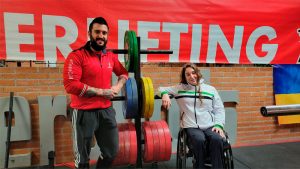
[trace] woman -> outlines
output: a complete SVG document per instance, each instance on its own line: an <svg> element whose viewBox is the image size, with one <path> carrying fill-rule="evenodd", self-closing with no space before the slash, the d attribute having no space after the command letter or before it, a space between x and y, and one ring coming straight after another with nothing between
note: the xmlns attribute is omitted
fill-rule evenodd
<svg viewBox="0 0 300 169"><path fill-rule="evenodd" d="M225 122L225 112L223 103L217 91L214 87L204 83L204 80L195 64L190 63L183 65L180 75L181 80L179 84L171 87L159 87L158 89L162 98L162 106L168 110L171 105L169 94L174 96L180 109L180 126L186 130L188 137L193 148L193 152L196 160L195 168L205 168L204 162L206 151L209 151L210 157L211 155L212 168L223 168L222 158L223 154L223 139L225 136L223 130ZM206 141L210 145L206 146Z"/></svg>

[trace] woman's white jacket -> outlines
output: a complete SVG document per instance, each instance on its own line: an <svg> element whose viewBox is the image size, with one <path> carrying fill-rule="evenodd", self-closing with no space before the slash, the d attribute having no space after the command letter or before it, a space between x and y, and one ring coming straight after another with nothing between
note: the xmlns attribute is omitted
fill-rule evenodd
<svg viewBox="0 0 300 169"><path fill-rule="evenodd" d="M158 90L160 94L168 93L169 95L173 95L180 109L180 126L183 128L195 128L206 129L214 126L218 126L223 128L225 124L225 111L223 103L216 89L212 86L204 83L204 79L200 79L200 87L201 101L199 98L199 85L195 86L188 84L179 84L174 86L166 87L159 87ZM168 112L171 113L178 113L176 112Z"/></svg>

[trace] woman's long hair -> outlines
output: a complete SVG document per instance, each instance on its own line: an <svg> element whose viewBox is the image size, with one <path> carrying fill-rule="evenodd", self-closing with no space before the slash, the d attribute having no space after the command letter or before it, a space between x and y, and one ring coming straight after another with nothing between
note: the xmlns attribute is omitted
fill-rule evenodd
<svg viewBox="0 0 300 169"><path fill-rule="evenodd" d="M186 81L185 73L186 69L190 67L190 68L194 69L195 73L196 71L197 77L197 85L199 85L199 81L202 77L202 75L196 65L192 63L187 63L183 65L180 75L180 83L187 84L188 84L187 79Z"/></svg>
<svg viewBox="0 0 300 169"><path fill-rule="evenodd" d="M199 86L197 93L198 91L199 93L199 98L202 104L201 95L201 94L199 82L202 77L202 73L201 75L200 71L195 64L191 63L187 63L183 65L180 75L180 83L184 84L188 84L187 80L186 79L185 73L186 69L190 67L190 68L194 69L195 73L196 71L197 79L197 85L195 86Z"/></svg>

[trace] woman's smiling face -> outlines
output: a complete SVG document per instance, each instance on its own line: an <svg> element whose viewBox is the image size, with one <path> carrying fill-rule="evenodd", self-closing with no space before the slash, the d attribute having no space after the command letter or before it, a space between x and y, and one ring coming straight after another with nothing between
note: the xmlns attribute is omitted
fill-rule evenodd
<svg viewBox="0 0 300 169"><path fill-rule="evenodd" d="M198 81L197 82L198 78L197 76L198 76L194 69L191 67L187 67L185 71L185 77L187 82L192 85L197 85Z"/></svg>

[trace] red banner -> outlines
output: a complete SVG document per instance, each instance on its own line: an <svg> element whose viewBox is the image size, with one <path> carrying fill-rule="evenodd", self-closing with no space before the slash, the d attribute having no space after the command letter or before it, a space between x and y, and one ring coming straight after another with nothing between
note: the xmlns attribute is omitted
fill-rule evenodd
<svg viewBox="0 0 300 169"><path fill-rule="evenodd" d="M174 54L168 55L141 55L142 62L189 62L212 63L253 64L292 64L299 63L300 49L300 5L299 0L270 0L266 1L252 0L224 0L220 1L204 0L176 0L170 1L140 0L123 1L119 0L27 0L0 0L0 59L11 60L41 60L55 62L64 60L71 51L83 45L88 39L87 33L88 25L93 18L99 16L105 17L109 23L110 29L108 48L117 49L122 49L124 45L123 39L126 29L134 30L141 39L141 49L159 49L172 50Z"/></svg>

